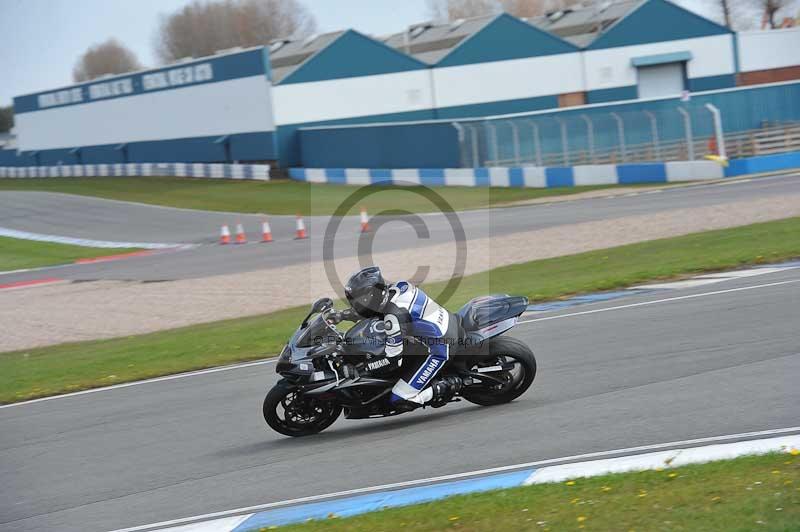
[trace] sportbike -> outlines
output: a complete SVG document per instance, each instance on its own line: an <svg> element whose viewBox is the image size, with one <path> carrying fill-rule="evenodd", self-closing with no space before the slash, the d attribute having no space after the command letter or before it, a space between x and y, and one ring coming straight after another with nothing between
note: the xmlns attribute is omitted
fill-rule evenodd
<svg viewBox="0 0 800 532"><path fill-rule="evenodd" d="M344 410L347 419L358 419L396 415L408 410L398 410L389 401L391 389L398 379L399 371L384 354L385 336L382 319L362 319L344 333L336 327L351 311L335 311L332 299L324 298L314 302L310 311L282 351L275 369L282 377L267 394L263 404L263 415L269 426L279 433L290 436L304 436L317 433L332 425ZM475 404L487 406L507 403L517 398L529 388L536 376L536 361L529 347L517 339L502 335L513 327L527 307L528 298L518 296L494 295L473 299L457 312L464 333L456 345L450 345L450 358L435 378L455 377L461 380L460 390L425 406L439 407L462 398ZM418 341L407 344L402 358L427 355L427 345Z"/></svg>

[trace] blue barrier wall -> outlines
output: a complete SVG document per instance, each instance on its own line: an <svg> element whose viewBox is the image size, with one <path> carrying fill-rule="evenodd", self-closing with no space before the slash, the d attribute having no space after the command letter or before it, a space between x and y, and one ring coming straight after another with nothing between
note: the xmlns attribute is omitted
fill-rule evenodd
<svg viewBox="0 0 800 532"><path fill-rule="evenodd" d="M617 125L611 113L617 113L624 120L625 142L628 146L652 143L652 127L645 110L657 117L658 133L661 141L684 139L684 125L678 107L688 110L692 117L692 133L697 140L713 136L713 124L705 104L710 103L719 108L723 118L723 130L728 133L759 128L768 123L800 121L800 82L751 88L732 89L694 94L688 103L676 98L577 107L556 111L510 117L517 121L520 144L531 152L533 148L533 128L524 126L529 120L539 125L542 153L562 153L560 124L556 118L566 123L569 151L588 150L587 126L581 115L589 116L593 124L594 148L598 150L617 146L619 141ZM450 121L439 120L393 125L380 124L305 130L299 130L301 166L312 168L449 168L461 166L457 132ZM514 158L513 130L507 119L493 120L496 126L498 145L497 160ZM485 120L469 122L480 139L481 161L491 159L487 153ZM531 157L532 153L522 153L523 157Z"/></svg>
<svg viewBox="0 0 800 532"><path fill-rule="evenodd" d="M300 131L304 128L311 128L319 126L336 125L369 124L429 120L435 117L432 110L417 111L341 119L299 124L281 125L277 127L276 138L276 150L279 155L282 166L299 166L303 165L302 145Z"/></svg>
<svg viewBox="0 0 800 532"><path fill-rule="evenodd" d="M725 170L725 175L731 177L756 173L771 172L794 168L800 168L800 152L789 152L789 153L761 156L757 156L733 160Z"/></svg>
<svg viewBox="0 0 800 532"><path fill-rule="evenodd" d="M264 161L275 157L275 136L273 132L258 132L227 135L228 152L223 142L219 142L220 136L214 136L112 144L80 147L77 151L71 148L43 150L32 152L18 152L14 150L0 150L0 166L15 166L73 164L129 163L146 162L195 162L218 163L238 161Z"/></svg>
<svg viewBox="0 0 800 532"><path fill-rule="evenodd" d="M459 166L459 148L456 130L448 123L402 124L390 125L299 130L299 137L302 148L302 156L303 166L312 167L408 168L413 167L442 168Z"/></svg>
<svg viewBox="0 0 800 532"><path fill-rule="evenodd" d="M17 158L17 154L16 150L12 150L4 149L0 148L0 166L18 166Z"/></svg>
<svg viewBox="0 0 800 532"><path fill-rule="evenodd" d="M709 103L720 109L724 133L757 129L769 123L800 121L800 82L794 83L693 94L690 101L682 102L678 97L651 101L618 103L535 114L514 119L518 126L523 157L533 158L533 127L525 127L529 120L535 122L539 128L542 154L562 154L560 119L566 124L568 151L589 151L589 136L583 115L591 119L594 147L596 151L608 150L619 146L619 133L613 113L622 119L624 126L624 141L627 146L649 146L653 141L652 123L645 112L649 112L656 119L658 142L683 141L685 137L683 117L678 109L684 109L691 116L692 132L694 139L710 139L714 134L711 112L704 106ZM496 124L498 147L497 160L511 160L514 156L513 133L509 122L498 120ZM476 131L481 141L481 154L484 160L495 158L484 152L489 144L486 140L486 129L479 123ZM658 160L657 153L653 153L654 160Z"/></svg>

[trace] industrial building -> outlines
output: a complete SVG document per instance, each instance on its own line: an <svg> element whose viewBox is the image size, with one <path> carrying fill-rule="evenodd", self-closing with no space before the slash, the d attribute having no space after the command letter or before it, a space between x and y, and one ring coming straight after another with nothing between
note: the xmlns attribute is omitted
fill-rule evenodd
<svg viewBox="0 0 800 532"><path fill-rule="evenodd" d="M421 123L427 127L412 130L421 144L439 129L453 130L449 122L498 115L612 104L658 105L658 99L800 78L800 28L736 33L665 0L623 0L521 20L505 13L444 24L422 23L390 36L368 36L353 30L337 31L300 40L281 40L264 47L230 51L161 68L107 78L15 98L17 149L0 149L0 166L132 162L275 162L284 168L344 160L367 151L379 155L368 160L385 165L412 164L415 153L409 153L408 134L374 124ZM367 128L347 135L325 133L332 127ZM453 160L450 154L419 159L427 163ZM423 151L452 149L429 143ZM314 137L312 145L304 145L304 139Z"/></svg>
<svg viewBox="0 0 800 532"><path fill-rule="evenodd" d="M14 98L15 126L17 137L20 165L85 164L139 162L210 162L230 160L275 160L273 115L268 74L269 65L265 49L259 48L222 53L212 57L189 60L162 68L103 78L80 84Z"/></svg>

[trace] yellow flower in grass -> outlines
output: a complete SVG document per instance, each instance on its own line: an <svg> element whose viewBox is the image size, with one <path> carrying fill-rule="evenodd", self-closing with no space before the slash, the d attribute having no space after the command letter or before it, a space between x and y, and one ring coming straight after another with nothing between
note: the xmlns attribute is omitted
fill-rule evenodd
<svg viewBox="0 0 800 532"><path fill-rule="evenodd" d="M771 473L775 475L779 475L781 472L778 470L772 470Z"/></svg>
<svg viewBox="0 0 800 532"><path fill-rule="evenodd" d="M566 482L566 485L571 486L575 485L575 481L571 480L570 480Z"/></svg>
<svg viewBox="0 0 800 532"><path fill-rule="evenodd" d="M642 498L647 496L647 492L645 490L641 490L638 495L639 498Z"/></svg>
<svg viewBox="0 0 800 532"><path fill-rule="evenodd" d="M580 523L582 523L586 521L587 517L583 516L578 516L577 518L577 522Z"/></svg>
<svg viewBox="0 0 800 532"><path fill-rule="evenodd" d="M672 479L677 477L678 475L678 474L674 472L670 472L668 475L669 478Z"/></svg>
<svg viewBox="0 0 800 532"><path fill-rule="evenodd" d="M796 448L792 448L789 453L790 454L793 456L797 456L800 455L800 450L799 450Z"/></svg>
<svg viewBox="0 0 800 532"><path fill-rule="evenodd" d="M449 521L457 521L459 518L459 516L451 516L450 518L449 516Z"/></svg>
<svg viewBox="0 0 800 532"><path fill-rule="evenodd" d="M604 492L608 492L612 491L612 488L609 486L602 486L601 489Z"/></svg>

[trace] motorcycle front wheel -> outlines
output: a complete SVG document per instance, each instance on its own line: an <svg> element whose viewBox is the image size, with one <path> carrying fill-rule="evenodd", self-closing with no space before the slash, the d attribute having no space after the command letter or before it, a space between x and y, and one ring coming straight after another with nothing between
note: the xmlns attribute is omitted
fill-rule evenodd
<svg viewBox="0 0 800 532"><path fill-rule="evenodd" d="M282 379L268 392L263 404L263 415L266 422L273 430L287 436L298 437L319 433L334 423L341 413L342 405L332 401L323 401L306 397L301 394L297 393L297 388Z"/></svg>

